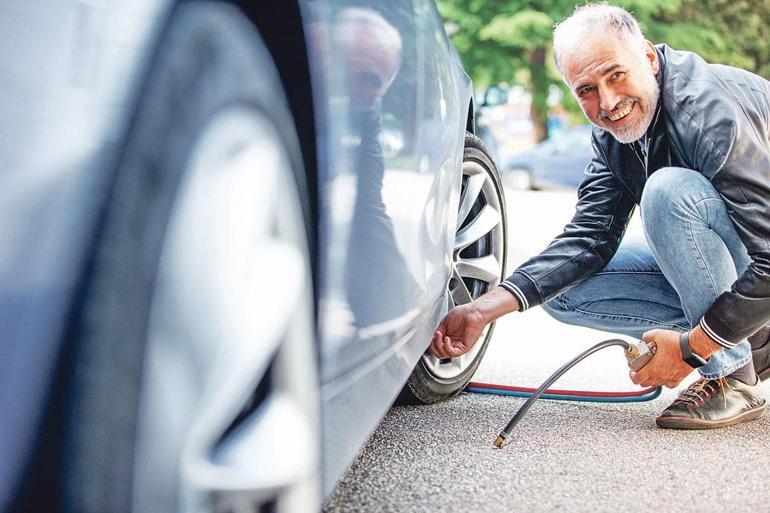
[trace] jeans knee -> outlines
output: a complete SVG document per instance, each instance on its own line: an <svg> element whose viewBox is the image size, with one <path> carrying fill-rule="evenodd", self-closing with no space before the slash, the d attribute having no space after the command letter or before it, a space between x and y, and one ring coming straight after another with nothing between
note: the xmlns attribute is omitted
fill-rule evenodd
<svg viewBox="0 0 770 513"><path fill-rule="evenodd" d="M667 207L675 203L677 197L682 188L682 184L689 178L688 174L694 173L693 171L681 168L670 167L672 168L662 168L653 173L646 181L640 205L642 209L642 213L658 211L662 207ZM666 208L662 210L669 210Z"/></svg>
<svg viewBox="0 0 770 513"><path fill-rule="evenodd" d="M705 177L696 171L684 168L674 167L666 167L656 171L647 179L640 204L642 220L646 228L652 228L659 225L674 217L679 217L694 210L693 207L700 199L714 195L714 188Z"/></svg>

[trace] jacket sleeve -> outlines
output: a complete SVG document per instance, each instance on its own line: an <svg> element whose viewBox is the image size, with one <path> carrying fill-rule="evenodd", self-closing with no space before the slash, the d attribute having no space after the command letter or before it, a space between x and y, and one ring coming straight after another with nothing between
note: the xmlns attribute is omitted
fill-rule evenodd
<svg viewBox="0 0 770 513"><path fill-rule="evenodd" d="M739 276L730 289L719 296L701 320L700 325L717 343L728 348L755 332L770 319L770 150L768 146L768 105L766 96L757 95L750 101L739 101L727 95L720 96L714 95L707 105L703 105L703 112L718 112L718 116L704 116L692 115L689 126L698 128L690 141L691 157L698 169L708 177L725 202L726 208L739 236L746 247L751 260L747 269Z"/></svg>
<svg viewBox="0 0 770 513"><path fill-rule="evenodd" d="M523 264L499 285L517 297L521 311L539 305L604 268L616 251L633 211L634 201L623 185L612 174L594 135L592 141L594 157L587 167L584 179L578 191L578 200L574 216L562 233L553 239L546 249Z"/></svg>

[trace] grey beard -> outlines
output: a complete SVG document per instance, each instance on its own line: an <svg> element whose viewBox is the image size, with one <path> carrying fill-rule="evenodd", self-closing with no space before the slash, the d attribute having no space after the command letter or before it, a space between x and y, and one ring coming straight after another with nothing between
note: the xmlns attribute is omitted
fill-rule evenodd
<svg viewBox="0 0 770 513"><path fill-rule="evenodd" d="M644 135L651 125L655 112L660 92L653 76L653 87L649 92L646 99L640 98L638 102L644 113L643 117L639 122L630 124L629 126L625 127L618 131L613 130L607 127L598 127L607 131L617 140L621 143L628 144L640 139Z"/></svg>

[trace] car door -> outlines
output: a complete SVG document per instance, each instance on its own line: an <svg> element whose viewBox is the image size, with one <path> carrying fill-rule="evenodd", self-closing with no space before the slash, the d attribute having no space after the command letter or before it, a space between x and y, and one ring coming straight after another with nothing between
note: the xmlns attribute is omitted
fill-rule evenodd
<svg viewBox="0 0 770 513"><path fill-rule="evenodd" d="M459 196L459 166L462 155L462 128L452 129L458 119L455 84L446 60L452 57L439 19L435 7L424 1L415 5L412 0L353 2L315 0L303 3L316 111L321 215L319 220L320 248L318 311L321 369L321 392L324 445L322 458L325 492L344 469L395 398L429 340L428 334L443 308L449 261L446 227L454 223L446 198Z"/></svg>
<svg viewBox="0 0 770 513"><path fill-rule="evenodd" d="M415 204L424 204L431 178L420 174L419 146L416 141L419 124L419 73L417 26L411 0L386 3L310 2L311 66L318 112L321 198L321 254L319 304L319 321L321 334L322 382L336 381L390 348L409 331L425 297L425 283L417 261Z"/></svg>

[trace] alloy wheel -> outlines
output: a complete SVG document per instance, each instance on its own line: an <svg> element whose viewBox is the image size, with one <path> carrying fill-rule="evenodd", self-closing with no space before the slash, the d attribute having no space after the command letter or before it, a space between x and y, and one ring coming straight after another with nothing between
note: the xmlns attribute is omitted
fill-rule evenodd
<svg viewBox="0 0 770 513"><path fill-rule="evenodd" d="M499 284L503 270L504 250L504 224L501 196L491 172L476 159L468 159L463 162L461 195L459 205L456 232L452 254L451 276L448 286L449 308L468 303ZM491 326L487 326L470 352L455 358L440 359L427 352L423 355L423 361L427 369L438 379L451 380L463 373L474 361L489 333Z"/></svg>

